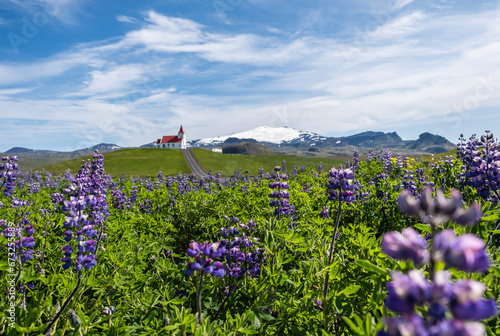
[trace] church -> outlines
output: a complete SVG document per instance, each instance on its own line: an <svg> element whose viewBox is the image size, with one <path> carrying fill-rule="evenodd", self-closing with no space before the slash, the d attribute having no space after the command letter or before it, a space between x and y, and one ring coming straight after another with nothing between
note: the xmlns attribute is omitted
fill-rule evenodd
<svg viewBox="0 0 500 336"><path fill-rule="evenodd" d="M155 146L157 148L169 148L182 149L186 149L186 140L185 133L183 129L182 124L177 135L174 135L164 136L160 139L157 139Z"/></svg>

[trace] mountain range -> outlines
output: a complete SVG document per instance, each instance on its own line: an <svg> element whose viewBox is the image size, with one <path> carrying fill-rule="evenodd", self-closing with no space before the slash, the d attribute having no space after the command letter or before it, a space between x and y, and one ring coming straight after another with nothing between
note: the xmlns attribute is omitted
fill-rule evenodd
<svg viewBox="0 0 500 336"><path fill-rule="evenodd" d="M277 127L262 126L254 129L229 135L192 140L187 142L189 147L210 148L217 147L228 153L257 154L257 153L268 154L273 153L295 155L307 157L333 157L341 155L352 155L353 149L357 148L362 156L370 151L390 150L394 153L408 154L437 154L456 148L456 145L441 136L428 133L422 133L417 140L404 140L395 132L386 133L369 131L344 137L326 137L310 131L301 131L287 126ZM90 147L67 152L47 150L36 150L19 147L12 148L2 154L11 155L17 155L28 161L33 161L32 169L38 168L51 164L71 159L93 154L96 149L103 153L125 148L117 145L103 143ZM154 142L139 146L145 148L154 146Z"/></svg>
<svg viewBox="0 0 500 336"><path fill-rule="evenodd" d="M365 154L369 151L390 150L404 154L437 154L456 148L456 145L441 136L428 133L422 133L417 140L404 140L395 132L386 133L369 131L353 135L341 137L327 137L308 131L300 131L286 126L278 127L261 126L252 130L219 137L206 138L188 141L190 147L219 147L226 148L231 147L233 154L235 145L239 143L257 143L265 146L273 152L281 154L290 154L302 156L324 156L352 154L354 148L358 148L361 154Z"/></svg>

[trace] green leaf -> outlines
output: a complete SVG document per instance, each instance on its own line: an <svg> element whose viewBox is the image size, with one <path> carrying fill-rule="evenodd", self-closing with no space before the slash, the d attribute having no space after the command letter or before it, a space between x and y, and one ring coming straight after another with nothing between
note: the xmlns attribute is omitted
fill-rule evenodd
<svg viewBox="0 0 500 336"><path fill-rule="evenodd" d="M351 321L348 317L342 316L343 321L346 323L350 331L356 335L361 336L363 335L362 331L355 325L353 321Z"/></svg>
<svg viewBox="0 0 500 336"><path fill-rule="evenodd" d="M378 266L373 264L370 262L366 260L356 260L355 263L362 268L370 272L376 273L382 275L387 275L387 271Z"/></svg>
<svg viewBox="0 0 500 336"><path fill-rule="evenodd" d="M482 216L481 221L486 222L491 222L496 221L500 219L500 216L498 215L493 215L489 216L483 217Z"/></svg>
<svg viewBox="0 0 500 336"><path fill-rule="evenodd" d="M419 224L415 224L414 227L415 228L422 230L424 232L426 232L431 233L432 231L432 230L430 226L426 224L421 224L421 223Z"/></svg>
<svg viewBox="0 0 500 336"><path fill-rule="evenodd" d="M357 292L360 288L360 286L358 285L352 285L345 288L340 292L337 294L339 295L343 294L347 296L348 296Z"/></svg>

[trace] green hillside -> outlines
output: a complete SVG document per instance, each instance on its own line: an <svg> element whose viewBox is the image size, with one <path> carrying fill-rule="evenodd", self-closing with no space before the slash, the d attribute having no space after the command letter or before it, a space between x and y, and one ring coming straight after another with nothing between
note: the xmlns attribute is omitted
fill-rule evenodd
<svg viewBox="0 0 500 336"><path fill-rule="evenodd" d="M191 172L181 150L172 149L139 148L125 149L104 154L106 172L114 177L119 177L123 174L130 176L156 176L161 169L164 176ZM325 170L340 164L344 164L348 157L336 159L314 158L305 158L287 155L230 155L212 152L201 149L195 148L191 152L205 170L221 171L223 175L232 175L235 170L248 171L250 175L258 175L258 169L262 166L267 173L278 165L282 165L282 160L286 161L287 168L290 173L293 166L304 165L308 167L317 167L321 161ZM43 167L47 171L57 174L63 174L68 168L73 173L77 172L81 165L82 160L91 159L91 155L74 159Z"/></svg>
<svg viewBox="0 0 500 336"><path fill-rule="evenodd" d="M140 148L128 149L119 150L103 154L105 162L105 172L114 177L118 177L124 174L128 176L156 176L160 170L165 176L170 175L175 175L180 172L185 173L190 173L191 171L184 157L182 151L174 149ZM73 159L44 167L45 170L58 174L64 173L68 168L73 173L78 172L83 159L91 159L91 155L76 159Z"/></svg>
<svg viewBox="0 0 500 336"><path fill-rule="evenodd" d="M219 171L224 175L232 175L237 168L243 172L248 171L250 175L258 175L258 169L262 166L265 172L269 172L277 165L282 165L282 161L285 160L288 172L291 172L294 165L298 168L302 165L309 167L318 167L319 163L323 161L323 169L328 170L335 166L345 163L348 159L352 160L352 157L339 157L339 159L313 158L306 158L288 155L244 155L232 154L232 155L217 153L197 148L195 148L191 151L200 164L207 172L211 169L215 172Z"/></svg>

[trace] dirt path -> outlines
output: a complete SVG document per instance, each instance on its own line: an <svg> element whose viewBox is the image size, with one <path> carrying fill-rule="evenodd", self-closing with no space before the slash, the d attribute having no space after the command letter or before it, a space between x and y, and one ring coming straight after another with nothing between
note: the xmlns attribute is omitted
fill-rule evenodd
<svg viewBox="0 0 500 336"><path fill-rule="evenodd" d="M197 177L206 176L208 175L199 164L194 157L191 152L190 149L182 149L182 150L187 161L191 169L195 174Z"/></svg>

